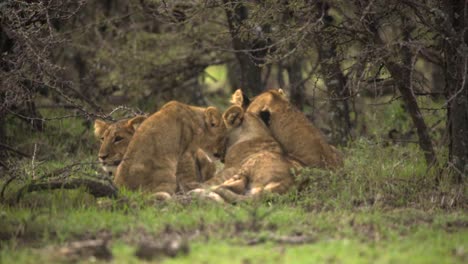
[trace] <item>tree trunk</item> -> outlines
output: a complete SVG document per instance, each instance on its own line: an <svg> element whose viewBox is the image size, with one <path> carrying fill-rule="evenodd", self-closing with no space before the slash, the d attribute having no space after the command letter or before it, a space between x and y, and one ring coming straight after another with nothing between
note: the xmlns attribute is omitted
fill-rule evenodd
<svg viewBox="0 0 468 264"><path fill-rule="evenodd" d="M302 72L302 61L296 57L286 68L288 73L289 79L290 95L291 101L298 109L302 111L304 107L305 99L305 88L303 83Z"/></svg>
<svg viewBox="0 0 468 264"><path fill-rule="evenodd" d="M408 23L403 23L403 38L400 53L396 55L401 57L401 62L397 63L391 55L383 58L384 64L388 70L393 79L396 83L401 95L406 108L410 115L417 130L420 148L423 150L426 162L429 165L436 162L436 157L426 124L419 108L412 86L411 71L414 70L412 66L412 59L413 55L407 42L410 41L411 27ZM368 20L370 21L369 30L372 34L372 38L375 43L381 46L385 46L385 42L379 35L376 18L371 15L367 15ZM402 15L403 22L407 22L403 16Z"/></svg>
<svg viewBox="0 0 468 264"><path fill-rule="evenodd" d="M236 61L232 61L227 63L227 78L229 83L231 87L231 93L235 92L237 89L242 88L240 82L239 78L240 74L240 69L238 64Z"/></svg>
<svg viewBox="0 0 468 264"><path fill-rule="evenodd" d="M321 74L327 88L329 96L331 100L330 104L331 118L332 142L342 145L346 144L350 137L352 126L350 118L350 109L348 101L350 97L350 92L347 85L347 81L340 67L339 62L336 57L335 44L330 44L326 46L320 46L319 44L320 70Z"/></svg>
<svg viewBox="0 0 468 264"><path fill-rule="evenodd" d="M388 69L393 78L396 82L399 90L402 96L402 98L416 128L419 140L419 144L424 153L426 162L429 165L436 162L436 155L434 151L431 139L428 132L428 129L420 110L414 92L412 84L411 73L414 70L412 66L412 57L418 54L413 55L408 45L402 45L401 49L402 63L399 65L395 63L391 62L390 58L388 57L384 59L386 68ZM411 25L407 25L403 27L403 42L409 42L411 38ZM409 23L407 21L403 24ZM407 20L404 17L403 20Z"/></svg>
<svg viewBox="0 0 468 264"><path fill-rule="evenodd" d="M254 41L246 38L241 38L240 33L243 22L247 17L247 8L237 1L233 1L225 0L225 10L232 40L233 47L236 52L235 54L240 66L240 73L241 77L240 82L241 87L248 96L253 96L263 92L261 73L261 69L257 64L255 60L259 60L249 53L255 48L257 49L260 47L254 47Z"/></svg>
<svg viewBox="0 0 468 264"><path fill-rule="evenodd" d="M285 68L288 74L289 80L289 85L290 99L291 103L295 105L299 110L303 110L306 98L305 97L305 90L304 81L302 77L302 54L295 54L289 61L284 64ZM282 30L287 31L287 26L290 22L294 22L296 14L290 7L288 4L288 1L280 1L281 5L284 9L282 13L282 25L281 23ZM283 87L284 81L282 77L282 66L280 63L279 68L278 78L280 87ZM289 44L291 50L298 45L294 42Z"/></svg>
<svg viewBox="0 0 468 264"><path fill-rule="evenodd" d="M387 59L385 63L386 68L388 69L393 79L397 82L397 86L402 96L403 101L407 110L409 113L416 128L419 140L419 144L424 153L426 162L429 165L436 161L436 157L428 131L427 126L421 113L411 86L410 69L392 62ZM409 49L405 45L402 49L403 56L405 56L404 61L406 61L405 65L411 65L411 57Z"/></svg>
<svg viewBox="0 0 468 264"><path fill-rule="evenodd" d="M5 122L6 116L6 112L5 108L7 107L7 103L5 101L5 93L2 87L0 87L0 143L6 143L6 137L7 139L6 130L6 126ZM2 26L0 24L0 54L6 53L13 49L13 41L3 30ZM0 72L9 72L10 68L9 64L0 57ZM7 155L6 151L0 147L0 159L4 160Z"/></svg>
<svg viewBox="0 0 468 264"><path fill-rule="evenodd" d="M6 129L4 117L0 114L0 144L5 143L6 143ZM0 148L0 160L5 160L5 157L7 157L6 149Z"/></svg>
<svg viewBox="0 0 468 264"><path fill-rule="evenodd" d="M351 136L351 132L352 126L350 116L350 108L348 100L349 100L351 94L347 83L347 79L342 70L336 53L337 45L334 41L336 41L336 38L325 40L327 35L321 34L316 36L316 45L318 49L320 72L328 91L328 95L330 99L330 104L331 120L330 125L332 132L332 142L337 144L344 145L347 143ZM330 6L326 3L319 1L316 4L316 8L319 10L318 15L323 18L325 29L329 28L330 30L324 30L324 33L333 34L334 31L328 27L333 23L334 19L329 13Z"/></svg>
<svg viewBox="0 0 468 264"><path fill-rule="evenodd" d="M446 32L444 39L446 90L445 92L447 101L447 126L449 134L449 161L453 166L453 172L454 180L459 183L467 179L468 171L468 71L468 56L466 51L468 44L468 33L466 32L467 22L467 7L463 0L444 1L444 5L448 20Z"/></svg>

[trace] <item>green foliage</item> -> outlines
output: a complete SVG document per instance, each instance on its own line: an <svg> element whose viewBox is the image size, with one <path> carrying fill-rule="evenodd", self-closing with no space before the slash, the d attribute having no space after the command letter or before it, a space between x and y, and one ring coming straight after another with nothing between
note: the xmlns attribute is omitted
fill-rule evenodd
<svg viewBox="0 0 468 264"><path fill-rule="evenodd" d="M164 261L182 263L223 263L261 261L268 263L315 262L329 261L353 263L370 262L390 263L411 260L415 263L463 262L466 258L466 241L468 216L463 208L466 204L466 193L447 182L436 183L434 169L427 169L419 149L413 145L396 145L388 146L362 139L343 149L346 159L343 170L331 172L314 169L305 169L297 173L298 180L308 184L301 192L293 191L285 196L273 195L235 205L227 205L184 197L166 202L157 201L149 194L122 190L118 199L96 199L86 193L84 189L71 191L61 190L25 194L18 204L0 204L1 239L0 262L7 263L15 259L17 263L31 263L39 259L47 262L58 261L59 257L49 253L71 241L78 241L100 236L104 233L111 236L110 249L117 263L137 262L135 255L140 237L148 237L155 241L168 232L174 232L189 237L190 253ZM290 239L299 236L308 237L307 241L299 245L291 245L279 239ZM12 187L7 190L14 193L18 189Z"/></svg>
<svg viewBox="0 0 468 264"><path fill-rule="evenodd" d="M314 260L319 262L331 260L348 263L375 262L398 262L410 259L416 263L464 262L467 230L463 228L468 220L468 216L464 212L424 211L413 209L383 210L376 208L353 210L344 209L318 212L311 212L302 208L284 203L256 203L233 206L200 201L185 203L175 202L141 205L129 205L132 209L116 206L121 200L112 201L115 206L103 207L101 201L96 201L83 205L58 208L56 204L60 201L56 199L50 205L49 209L41 207L31 208L15 208L1 207L2 237L2 246L0 250L0 261L4 264L16 259L16 263L31 263L40 259L48 262L57 261L57 256L51 253L69 241L77 241L98 237L103 233L108 233L111 237L110 247L115 259L118 263L134 262L138 261L134 254L138 244L131 241L138 241L142 236L157 240L160 235L170 229L187 236L193 236L189 243L191 252L186 256L179 256L172 260L167 258L166 262L189 263L229 263L249 260L270 263L288 263ZM274 237L292 237L300 235L310 237L310 241L303 244L292 245L282 242L275 242ZM124 196L130 201L151 201L145 195L138 193L125 193ZM4 240L9 231L10 240ZM252 241L259 241L252 246Z"/></svg>
<svg viewBox="0 0 468 264"><path fill-rule="evenodd" d="M70 113L63 110L45 110L40 113L50 119L45 122L44 131L40 132L32 130L28 124L16 118L11 117L6 123L6 128L8 137L7 142L21 142L20 144L14 145L17 149L34 157L39 164L47 160L52 167L60 166L62 162L67 162L71 160L77 162L94 155L94 151L97 147L97 142L90 130L91 126L90 122L75 118L69 118Z"/></svg>
<svg viewBox="0 0 468 264"><path fill-rule="evenodd" d="M405 148L394 146L383 147L382 145L362 139L351 144L345 151L346 160L344 168L336 172L331 172L314 169L303 169L298 176L298 180L307 182L307 191L303 194L306 198L303 202L314 208L328 209L333 208L352 208L356 206L376 206L380 207L391 206L408 206L417 201L420 196L431 190L436 186L434 170L428 171L420 152L416 146L409 146Z"/></svg>

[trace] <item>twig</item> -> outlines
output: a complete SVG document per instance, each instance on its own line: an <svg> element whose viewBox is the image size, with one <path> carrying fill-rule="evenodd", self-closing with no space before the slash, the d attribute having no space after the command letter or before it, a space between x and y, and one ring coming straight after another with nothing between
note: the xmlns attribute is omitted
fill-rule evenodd
<svg viewBox="0 0 468 264"><path fill-rule="evenodd" d="M4 193L9 184L15 180L18 176L19 175L15 174L13 175L9 178L6 181L2 187L0 193L0 202L3 202L4 200Z"/></svg>
<svg viewBox="0 0 468 264"><path fill-rule="evenodd" d="M31 158L31 155L25 153L13 148L13 147L7 145L2 143L0 143L0 148L3 148L10 151L15 153L23 157L30 158Z"/></svg>
<svg viewBox="0 0 468 264"><path fill-rule="evenodd" d="M0 166L6 169L7 170L9 170L8 166L2 161L0 159Z"/></svg>
<svg viewBox="0 0 468 264"><path fill-rule="evenodd" d="M32 177L33 180L37 179L36 178L36 174L35 172L36 168L35 164L36 156L37 147L37 143L34 144L34 148L33 155L31 161Z"/></svg>
<svg viewBox="0 0 468 264"><path fill-rule="evenodd" d="M45 179L53 177L58 177L58 175L62 174L71 170L72 168L77 167L84 165L94 165L99 163L97 162L87 162L85 163L81 162L77 162L79 163L74 163L70 165L65 166L65 167L54 170L46 174L42 175L39 179Z"/></svg>
<svg viewBox="0 0 468 264"><path fill-rule="evenodd" d="M260 237L252 239L247 242L247 245L256 245L270 241L281 244L288 244L297 245L301 244L312 243L316 241L316 239L310 236L303 235L287 236L282 236L271 234L270 234L265 237Z"/></svg>

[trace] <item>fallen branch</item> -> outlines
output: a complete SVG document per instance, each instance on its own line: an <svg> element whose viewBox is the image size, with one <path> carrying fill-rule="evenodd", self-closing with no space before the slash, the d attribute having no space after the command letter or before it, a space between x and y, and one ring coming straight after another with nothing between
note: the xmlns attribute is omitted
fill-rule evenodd
<svg viewBox="0 0 468 264"><path fill-rule="evenodd" d="M281 236L280 236L271 234L266 236L252 239L248 241L247 240L247 245L256 245L268 242L269 241L280 244L286 244L297 245L316 242L316 238L310 236L304 235Z"/></svg>
<svg viewBox="0 0 468 264"><path fill-rule="evenodd" d="M7 166L5 162L4 164L4 162L0 160L0 166L7 170L9 170L8 166Z"/></svg>
<svg viewBox="0 0 468 264"><path fill-rule="evenodd" d="M15 153L16 154L22 156L22 157L31 158L31 155L27 154L16 149L12 147L2 143L0 143L0 148L2 148Z"/></svg>
<svg viewBox="0 0 468 264"><path fill-rule="evenodd" d="M17 177L17 175L12 175L11 177L7 179L1 189L0 194L0 202L3 202L5 200L4 195L6 189L10 183L14 181Z"/></svg>
<svg viewBox="0 0 468 264"><path fill-rule="evenodd" d="M19 190L17 194L16 201L19 202L24 192L25 193L37 191L59 189L77 189L83 186L85 187L87 192L97 198L100 197L109 197L113 198L118 196L118 189L113 184L109 182L105 182L96 180L83 178L66 179L62 179L44 180L40 180L34 181L23 187Z"/></svg>
<svg viewBox="0 0 468 264"><path fill-rule="evenodd" d="M72 242L67 245L62 247L58 250L59 254L65 258L65 259L70 260L77 261L81 259L87 259L91 257L94 257L101 260L111 260L113 257L108 245L108 240L98 239L93 240L89 240Z"/></svg>

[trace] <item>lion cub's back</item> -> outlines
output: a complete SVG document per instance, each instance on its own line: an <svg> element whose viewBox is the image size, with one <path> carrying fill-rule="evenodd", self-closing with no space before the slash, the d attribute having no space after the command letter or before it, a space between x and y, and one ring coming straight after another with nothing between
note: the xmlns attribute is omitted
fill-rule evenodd
<svg viewBox="0 0 468 264"><path fill-rule="evenodd" d="M307 166L324 168L326 167L335 168L341 166L341 155L335 154L338 152L335 148L328 144L321 131L312 124L303 113L295 110L288 110L290 111L276 112L271 113L270 128L275 139L280 143L283 148L289 155L298 160Z"/></svg>

